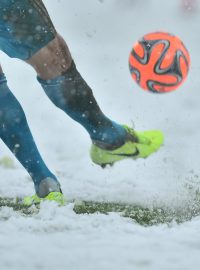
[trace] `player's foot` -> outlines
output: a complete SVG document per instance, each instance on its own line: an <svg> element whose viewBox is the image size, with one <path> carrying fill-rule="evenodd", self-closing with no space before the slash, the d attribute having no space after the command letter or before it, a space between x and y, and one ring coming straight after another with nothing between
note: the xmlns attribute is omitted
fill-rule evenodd
<svg viewBox="0 0 200 270"><path fill-rule="evenodd" d="M49 177L45 178L39 183L35 185L36 194L32 196L25 197L23 200L23 204L24 204L28 206L35 204L38 204L43 201L54 201L61 205L65 204L66 201L62 193L59 182L56 179Z"/></svg>
<svg viewBox="0 0 200 270"><path fill-rule="evenodd" d="M62 193L63 192L50 192L45 198L41 198L36 195L30 196L25 197L23 200L23 204L27 206L35 205L39 204L44 201L53 201L60 205L65 205L66 203L66 199Z"/></svg>
<svg viewBox="0 0 200 270"><path fill-rule="evenodd" d="M133 129L129 127L124 125L123 127L127 130L127 138L125 143L121 146L115 149L110 150L102 148L93 143L90 151L90 155L93 162L104 167L107 165L112 165L116 162L125 159L129 158L134 159L141 158L145 158L158 150L163 143L164 139L163 133L157 130L153 130L141 132L134 131Z"/></svg>

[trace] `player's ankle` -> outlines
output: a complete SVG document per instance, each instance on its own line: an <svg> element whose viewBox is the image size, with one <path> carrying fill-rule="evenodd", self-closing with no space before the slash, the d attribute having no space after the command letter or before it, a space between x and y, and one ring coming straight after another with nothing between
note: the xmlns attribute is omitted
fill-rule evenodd
<svg viewBox="0 0 200 270"><path fill-rule="evenodd" d="M48 178L43 179L39 184L35 185L35 188L37 196L41 198L45 198L49 193L54 192L62 192L61 189L59 182L55 179L50 177L46 177Z"/></svg>
<svg viewBox="0 0 200 270"><path fill-rule="evenodd" d="M127 142L138 142L138 140L137 136L133 131L131 128L132 133L131 131L130 133L130 128L127 127L122 125L117 125L121 128L121 132L119 132L116 136L116 133L115 132L115 136L113 136L111 140L107 140L104 138L101 140L92 140L93 144L103 149L108 150L114 150L122 146Z"/></svg>

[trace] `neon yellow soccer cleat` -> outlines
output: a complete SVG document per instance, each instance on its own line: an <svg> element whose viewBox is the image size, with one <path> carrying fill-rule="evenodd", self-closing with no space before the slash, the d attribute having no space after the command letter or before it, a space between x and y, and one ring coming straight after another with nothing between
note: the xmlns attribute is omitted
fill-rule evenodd
<svg viewBox="0 0 200 270"><path fill-rule="evenodd" d="M129 158L134 159L141 158L145 158L158 150L163 143L164 139L163 133L161 131L155 130L140 132L135 131L127 126L123 126L126 130L128 135L125 143L120 147L114 150L110 150L104 149L98 146L93 143L90 151L90 155L93 162L99 165L103 168L107 165L112 165L116 162L125 159Z"/></svg>
<svg viewBox="0 0 200 270"><path fill-rule="evenodd" d="M60 205L65 205L66 203L66 199L62 193L60 192L51 192L44 198L40 198L36 195L30 196L25 197L23 200L23 204L27 206L35 205L39 204L44 201L53 201L59 204Z"/></svg>

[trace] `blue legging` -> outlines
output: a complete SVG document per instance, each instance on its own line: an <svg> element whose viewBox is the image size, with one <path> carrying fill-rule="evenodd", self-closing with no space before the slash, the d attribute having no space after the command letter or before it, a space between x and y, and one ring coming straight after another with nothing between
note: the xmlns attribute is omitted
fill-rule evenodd
<svg viewBox="0 0 200 270"><path fill-rule="evenodd" d="M50 177L56 180L56 178L53 174L47 167L44 162L36 146L30 130L23 110L21 106L17 100L8 87L6 79L4 75L0 73L0 137L3 141L9 148L31 176L34 182L36 190L43 179Z"/></svg>

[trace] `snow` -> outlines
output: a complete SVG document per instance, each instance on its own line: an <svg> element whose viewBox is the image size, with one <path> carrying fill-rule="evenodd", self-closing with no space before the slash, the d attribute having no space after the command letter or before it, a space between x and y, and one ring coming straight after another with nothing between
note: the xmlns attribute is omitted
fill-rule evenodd
<svg viewBox="0 0 200 270"><path fill-rule="evenodd" d="M198 127L200 118L199 107L199 72L200 66L199 45L200 41L199 34L200 13L189 10L182 12L181 1L137 0L115 0L105 1L101 0L69 1L60 0L54 1L44 0L57 29L67 41L75 61L80 72L93 89L96 98L105 113L116 121L130 125L134 124L137 130L157 128L163 130L166 136L165 145L159 152L145 160L121 162L114 167L104 170L92 164L88 154L90 143L87 133L48 100L35 78L36 76L30 66L17 60L8 58L1 52L1 62L11 88L23 106L34 137L41 152L48 165L59 178L64 192L69 199L82 199L102 201L117 201L139 203L146 206L158 205L172 208L183 207L192 202L193 197L200 184L199 175L200 171L198 154L200 150L199 139L200 131ZM126 270L139 269L152 270L163 269L178 270L199 269L200 231L200 216L179 225L175 223L148 227L144 227L127 218L120 217L116 212L111 214L75 215L72 203L64 207L58 207L53 203L42 203L40 212L32 216L24 216L6 207L0 210L0 269L7 270L30 269L111 270ZM134 42L144 34L158 30L164 30L178 35L184 42L190 52L192 65L188 79L180 89L175 92L164 95L153 95L140 90L130 76L127 63L129 53ZM0 196L25 196L33 193L33 184L25 171L1 141L0 158L7 156L13 158L16 167L8 169L1 167L0 174Z"/></svg>

